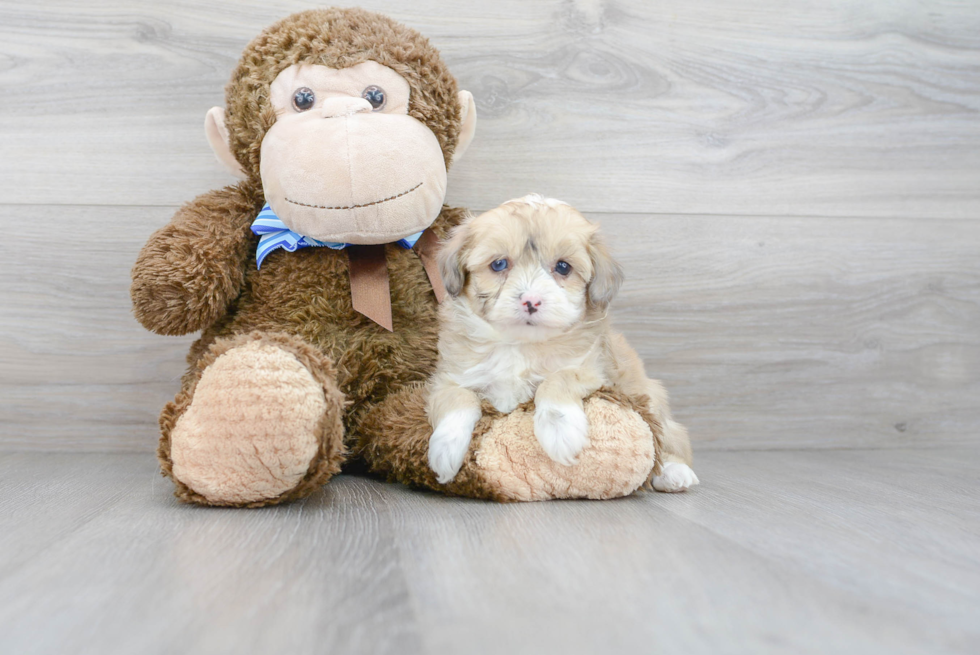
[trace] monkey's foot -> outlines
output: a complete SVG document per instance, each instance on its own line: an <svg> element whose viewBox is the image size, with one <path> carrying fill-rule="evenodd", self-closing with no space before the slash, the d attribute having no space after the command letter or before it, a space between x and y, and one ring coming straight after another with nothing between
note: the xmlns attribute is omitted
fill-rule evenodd
<svg viewBox="0 0 980 655"><path fill-rule="evenodd" d="M159 451L165 471L177 482L177 494L182 500L212 505L259 506L300 497L313 491L338 470L342 453L342 396L308 358L302 348L294 348L288 337L253 335L213 346L208 362L194 386L165 409L160 421L165 433Z"/></svg>
<svg viewBox="0 0 980 655"><path fill-rule="evenodd" d="M362 423L363 435L359 451L373 470L392 480L430 488L450 494L502 501L527 501L580 498L605 499L630 495L650 479L655 465L656 446L659 442L660 428L642 409L642 404L614 391L600 390L585 400L584 409L589 426L588 443L579 453L575 464L565 465L551 459L542 448L535 434L533 403L528 403L505 415L484 404L484 414L473 433L473 439L459 474L446 484L440 484L427 464L426 454L431 430L426 419L424 389L418 387L402 391L390 397Z"/></svg>

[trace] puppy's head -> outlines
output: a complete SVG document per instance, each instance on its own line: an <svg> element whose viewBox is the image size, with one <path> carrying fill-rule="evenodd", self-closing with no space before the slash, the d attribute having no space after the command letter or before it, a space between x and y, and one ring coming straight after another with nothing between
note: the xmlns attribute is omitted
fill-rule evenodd
<svg viewBox="0 0 980 655"><path fill-rule="evenodd" d="M466 301L474 313L501 330L528 339L545 338L554 331L564 331L578 323L591 311L603 311L615 295L623 279L622 269L610 256L594 225L566 203L533 195L510 201L482 215L468 218L455 229L440 251L440 269L448 294Z"/></svg>

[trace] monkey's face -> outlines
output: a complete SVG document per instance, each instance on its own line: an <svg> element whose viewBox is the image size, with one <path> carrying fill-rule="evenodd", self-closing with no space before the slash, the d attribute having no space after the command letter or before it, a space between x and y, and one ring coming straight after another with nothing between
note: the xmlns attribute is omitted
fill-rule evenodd
<svg viewBox="0 0 980 655"><path fill-rule="evenodd" d="M408 114L410 84L394 70L370 60L348 68L336 69L321 65L296 64L282 71L270 86L270 101L278 118L262 139L260 173L265 197L271 208L292 231L323 241L371 244L391 242L423 230L437 218L445 197L447 173L443 152L435 135L426 125Z"/></svg>

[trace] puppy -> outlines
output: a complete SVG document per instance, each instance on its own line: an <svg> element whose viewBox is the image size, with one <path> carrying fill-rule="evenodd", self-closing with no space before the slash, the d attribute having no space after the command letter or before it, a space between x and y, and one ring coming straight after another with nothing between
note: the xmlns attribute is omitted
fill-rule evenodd
<svg viewBox="0 0 980 655"><path fill-rule="evenodd" d="M649 397L649 409L663 427L662 474L652 480L655 490L680 492L699 482L691 467L692 453L686 429L671 419L666 393L660 382L646 377L641 359L621 335L612 331L606 311L624 279L621 267L611 259L594 225L566 203L533 194L507 203L478 217L469 217L455 229L439 253L439 267L450 298L441 306L438 367L430 383L427 410L432 432L427 458L440 483L451 481L459 471L481 413L481 399L487 399L499 412L508 413L533 397L535 402L534 432L547 456L564 465L573 465L579 452L588 445L589 427L582 400L601 386L611 386L629 394Z"/></svg>

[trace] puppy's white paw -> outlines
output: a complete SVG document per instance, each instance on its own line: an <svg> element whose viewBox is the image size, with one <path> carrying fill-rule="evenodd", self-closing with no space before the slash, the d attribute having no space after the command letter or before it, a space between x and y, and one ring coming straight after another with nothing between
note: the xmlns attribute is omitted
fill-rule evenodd
<svg viewBox="0 0 980 655"><path fill-rule="evenodd" d="M444 418L435 429L429 440L428 459L430 467L437 475L437 479L440 484L448 483L455 477L461 467L472 438L473 430L481 416L481 411L477 409L462 409L453 411Z"/></svg>
<svg viewBox="0 0 980 655"><path fill-rule="evenodd" d="M536 437L546 454L553 460L565 465L576 464L578 454L589 444L588 433L589 427L587 418L582 408L576 404L542 401L536 404L534 419L534 429Z"/></svg>
<svg viewBox="0 0 980 655"><path fill-rule="evenodd" d="M662 474L658 476L654 476L652 483L655 490L663 492L679 492L684 491L690 487L699 484L699 479L692 469L687 464L672 462L665 462L662 467Z"/></svg>

